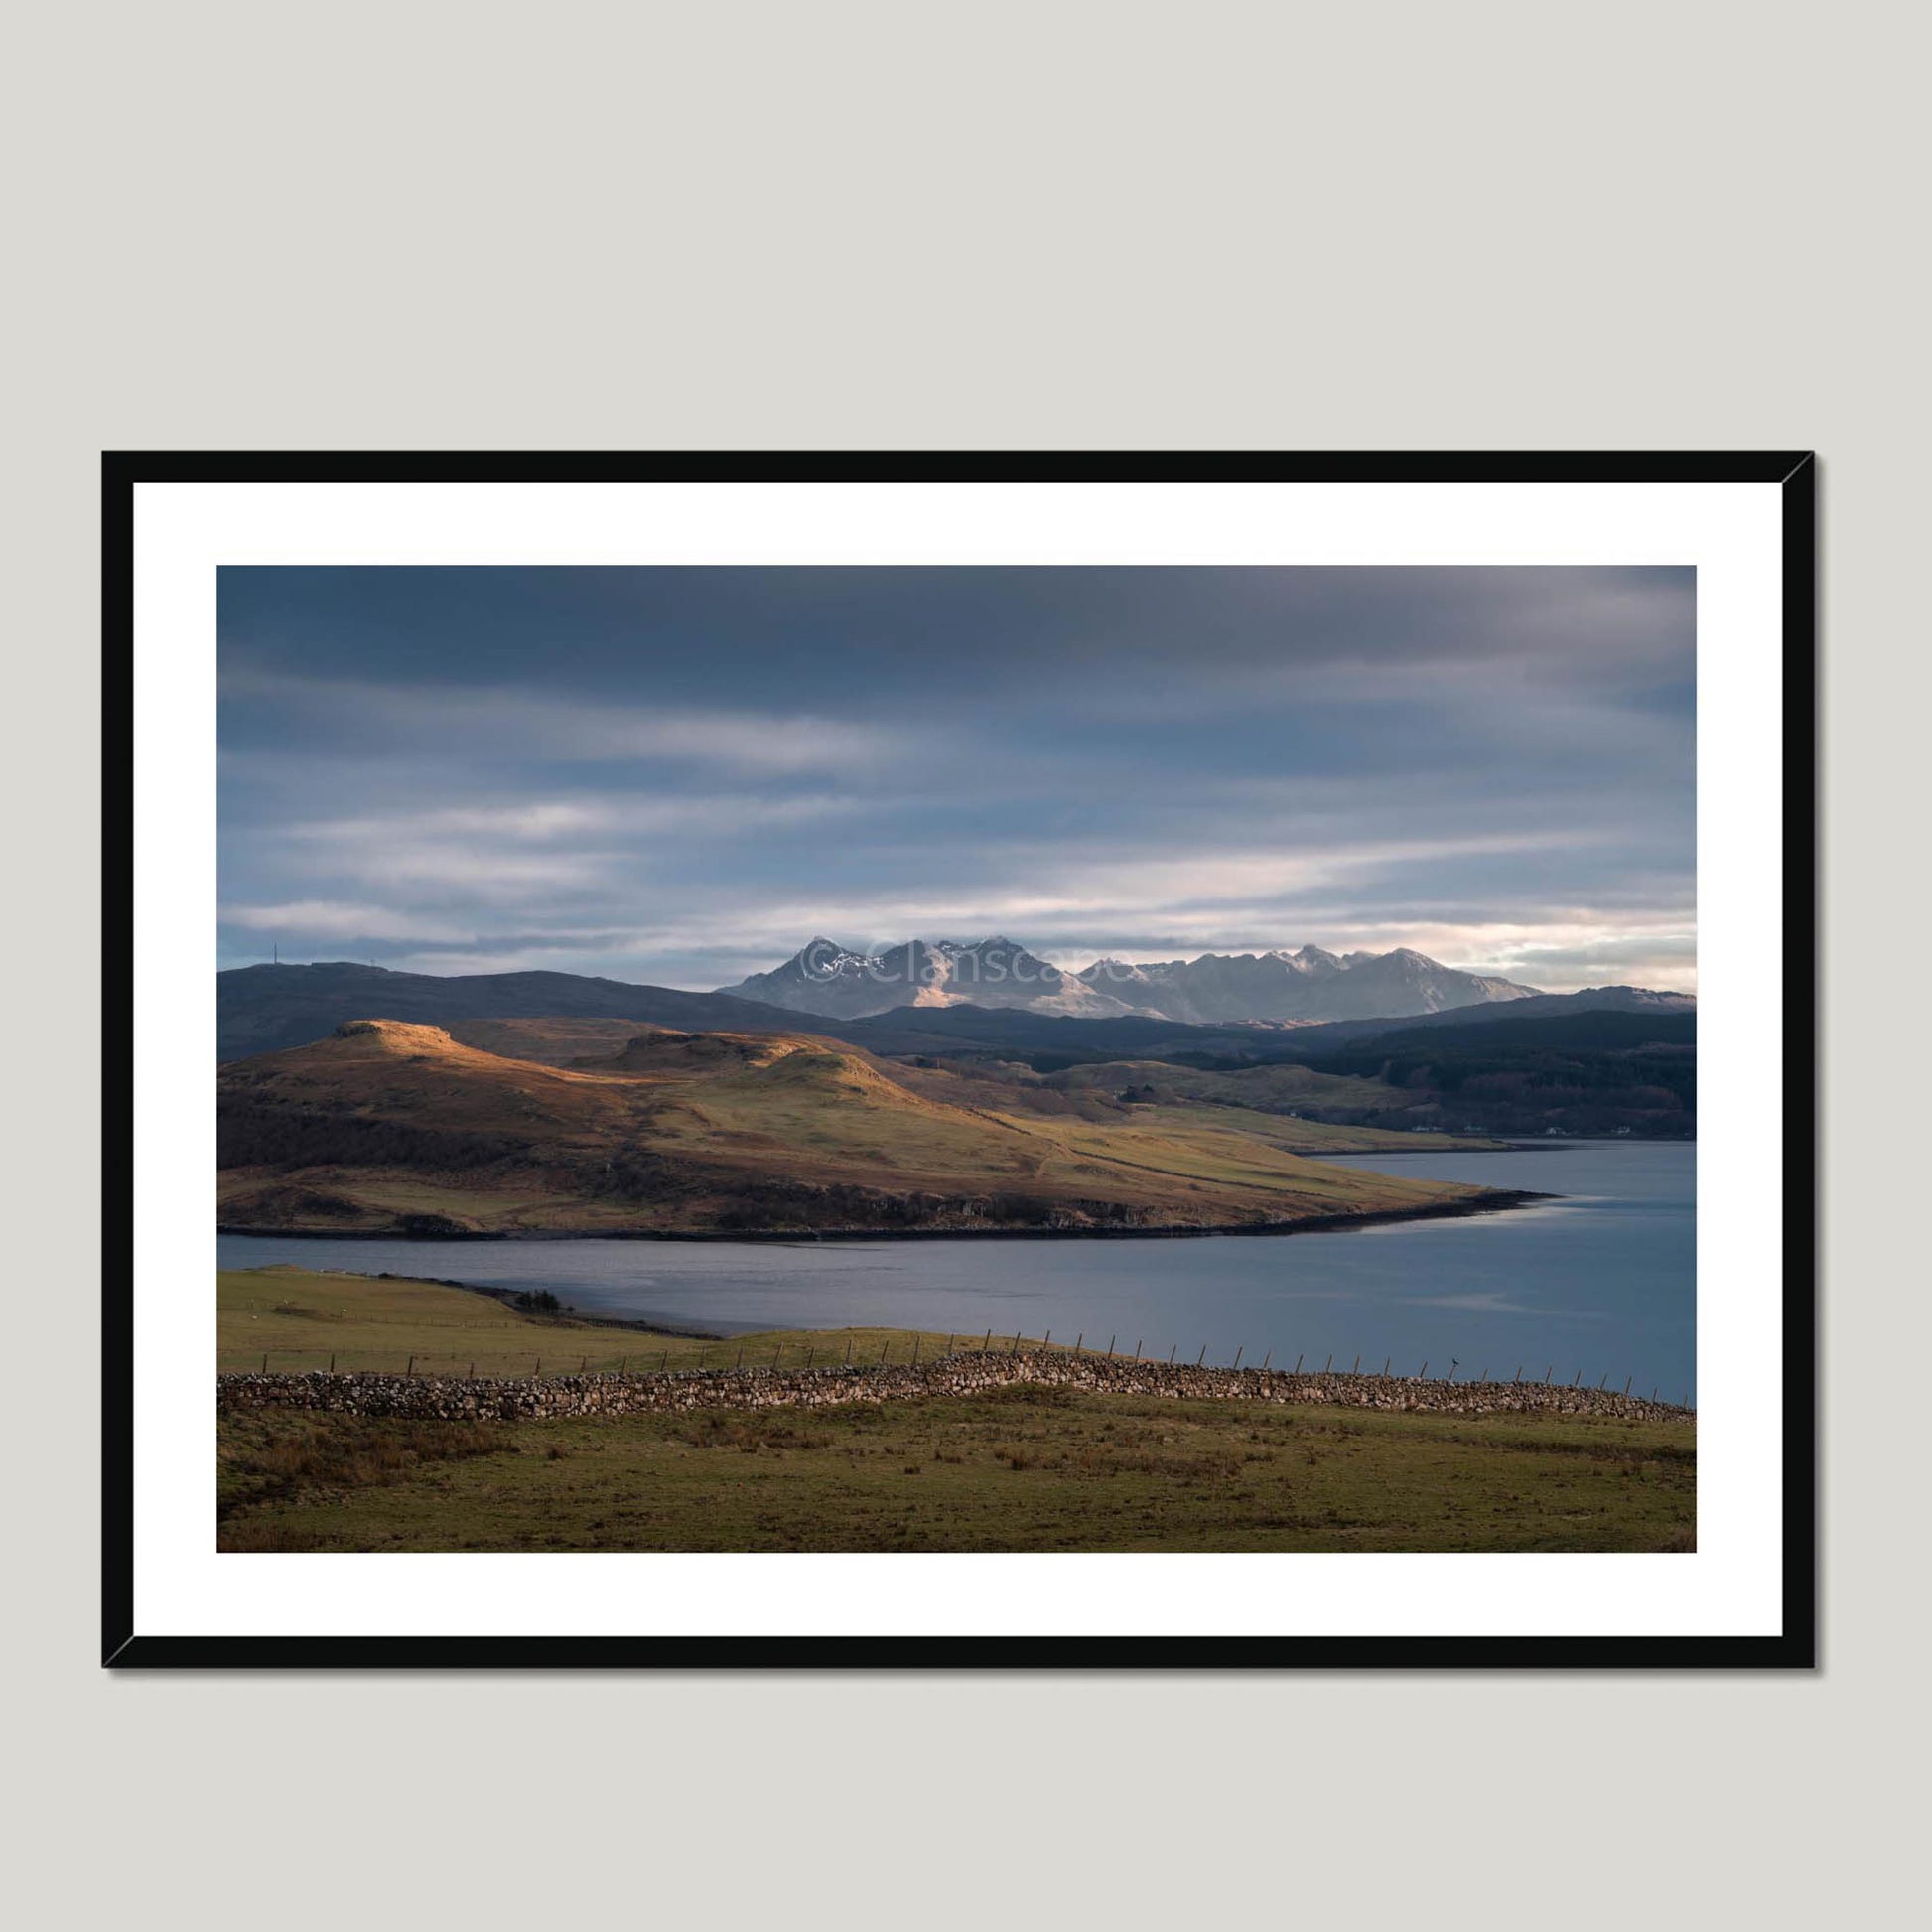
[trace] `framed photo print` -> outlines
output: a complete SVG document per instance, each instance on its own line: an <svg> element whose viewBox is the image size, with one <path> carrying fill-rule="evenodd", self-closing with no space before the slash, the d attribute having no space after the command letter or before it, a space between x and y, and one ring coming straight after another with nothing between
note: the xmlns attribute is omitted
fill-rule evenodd
<svg viewBox="0 0 1932 1932"><path fill-rule="evenodd" d="M109 1037L129 1042L103 1102L133 1180L107 1209L103 1657L111 1666L1811 1666L1814 1661L1813 466L1776 454L111 454L103 461Z"/></svg>

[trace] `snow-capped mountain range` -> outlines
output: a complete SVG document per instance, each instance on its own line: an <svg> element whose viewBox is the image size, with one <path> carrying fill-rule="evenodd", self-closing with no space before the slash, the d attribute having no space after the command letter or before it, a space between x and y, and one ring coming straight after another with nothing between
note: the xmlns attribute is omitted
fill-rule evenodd
<svg viewBox="0 0 1932 1932"><path fill-rule="evenodd" d="M877 954L855 953L820 935L779 966L718 991L795 1011L850 1019L902 1007L969 1004L1095 1019L1137 1014L1189 1024L1281 1024L1419 1015L1533 996L1539 989L1448 967L1412 949L1336 955L1314 946L1138 964L1103 958L1077 974L1067 974L1003 935L975 942L911 940Z"/></svg>

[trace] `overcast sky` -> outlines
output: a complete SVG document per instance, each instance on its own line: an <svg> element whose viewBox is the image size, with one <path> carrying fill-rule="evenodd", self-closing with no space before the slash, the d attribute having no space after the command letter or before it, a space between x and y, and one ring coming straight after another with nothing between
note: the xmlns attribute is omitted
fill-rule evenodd
<svg viewBox="0 0 1932 1932"><path fill-rule="evenodd" d="M220 573L221 964L351 958L435 974L542 967L703 989L774 964L817 933L868 950L913 936L974 938L1001 931L1065 966L1317 943L1337 951L1410 945L1449 963L1560 990L1615 982L1694 990L1694 574L1687 569L246 569Z"/></svg>

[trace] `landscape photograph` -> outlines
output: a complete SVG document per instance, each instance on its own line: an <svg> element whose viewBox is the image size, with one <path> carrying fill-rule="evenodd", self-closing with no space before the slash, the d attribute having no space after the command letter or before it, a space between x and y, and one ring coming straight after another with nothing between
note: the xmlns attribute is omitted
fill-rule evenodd
<svg viewBox="0 0 1932 1932"><path fill-rule="evenodd" d="M1697 1546L1696 572L1681 567L222 567L218 578L219 922L216 937L216 1548L221 1552L1693 1552Z"/></svg>

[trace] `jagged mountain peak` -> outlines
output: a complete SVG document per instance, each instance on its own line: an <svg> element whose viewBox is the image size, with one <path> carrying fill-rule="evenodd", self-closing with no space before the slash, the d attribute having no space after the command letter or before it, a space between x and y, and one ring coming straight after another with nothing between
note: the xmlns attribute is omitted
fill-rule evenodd
<svg viewBox="0 0 1932 1932"><path fill-rule="evenodd" d="M796 1011L840 1018L856 1018L904 1006L968 1004L1104 1018L1136 1009L1071 977L1002 932L980 939L911 939L873 955L833 949L830 940L816 940L769 972L752 975L740 983L737 996Z"/></svg>
<svg viewBox="0 0 1932 1932"><path fill-rule="evenodd" d="M845 951L821 936L770 973L757 974L721 992L800 1011L851 1019L903 1006L967 1004L1088 1016L1135 1013L1190 1024L1295 1024L1365 1018L1401 1018L1525 997L1537 989L1449 967L1410 947L1337 955L1315 945L1151 962L1101 958L1078 973L1066 973L1003 932L979 939L910 940L874 956Z"/></svg>

